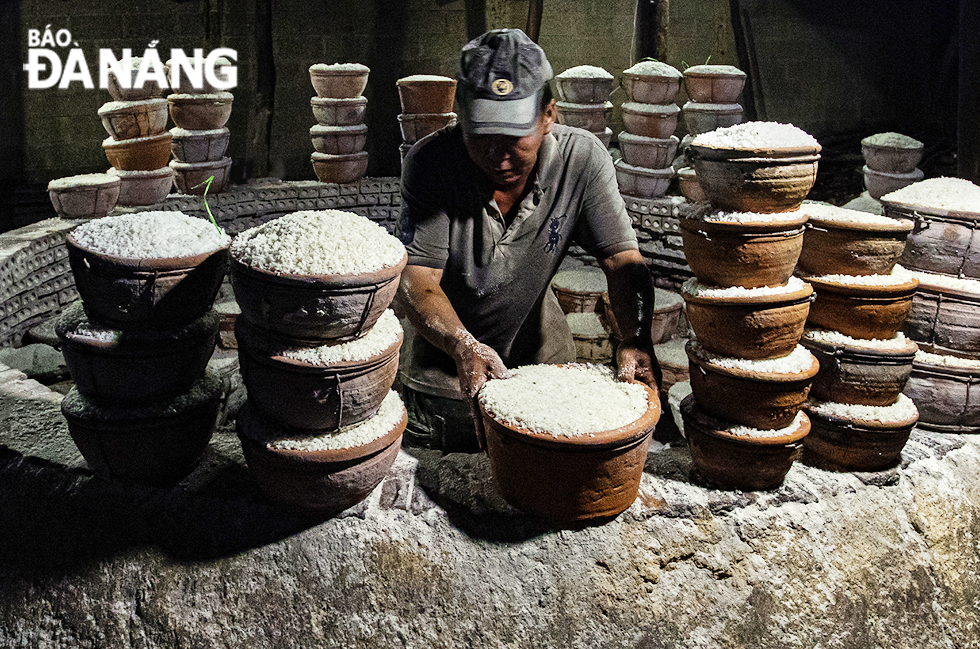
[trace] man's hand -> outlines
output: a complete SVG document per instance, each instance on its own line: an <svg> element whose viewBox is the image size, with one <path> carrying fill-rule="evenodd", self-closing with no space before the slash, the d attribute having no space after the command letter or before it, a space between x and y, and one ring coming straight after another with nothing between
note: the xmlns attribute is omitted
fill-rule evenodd
<svg viewBox="0 0 980 649"><path fill-rule="evenodd" d="M652 353L637 346L624 341L617 349L617 378L622 381L639 380L657 391L662 383L662 371L656 358Z"/></svg>
<svg viewBox="0 0 980 649"><path fill-rule="evenodd" d="M509 376L509 372L497 353L490 347L476 340L469 332L462 330L458 335L458 342L454 350L453 357L457 365L460 389L465 396L471 398L475 397L487 380L494 378L505 378Z"/></svg>

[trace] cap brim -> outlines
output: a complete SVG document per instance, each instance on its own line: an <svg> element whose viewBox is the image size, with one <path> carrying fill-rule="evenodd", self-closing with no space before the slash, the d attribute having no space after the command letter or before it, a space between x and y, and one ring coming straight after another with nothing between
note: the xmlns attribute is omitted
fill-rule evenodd
<svg viewBox="0 0 980 649"><path fill-rule="evenodd" d="M462 120L464 129L468 132L477 135L496 134L521 137L531 134L536 128L539 115L539 106L540 102L538 94L523 99L505 100L497 100L477 98L470 100Z"/></svg>

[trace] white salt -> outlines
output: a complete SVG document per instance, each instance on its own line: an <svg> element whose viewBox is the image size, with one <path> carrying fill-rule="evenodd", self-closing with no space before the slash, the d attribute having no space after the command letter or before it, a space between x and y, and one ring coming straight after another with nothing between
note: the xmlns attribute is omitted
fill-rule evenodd
<svg viewBox="0 0 980 649"><path fill-rule="evenodd" d="M694 277L687 280L682 286L682 292L692 296L700 296L712 298L756 297L772 295L787 294L802 290L808 285L797 277L792 276L785 286L767 286L752 288L747 288L739 286L721 288L702 284Z"/></svg>
<svg viewBox="0 0 980 649"><path fill-rule="evenodd" d="M721 148L775 148L817 146L818 142L814 137L794 125L774 122L752 121L718 129L697 135L693 140L693 144Z"/></svg>
<svg viewBox="0 0 980 649"><path fill-rule="evenodd" d="M454 79L445 76L426 74L414 74L416 75L411 75L398 79L396 83L407 82L430 82L434 81L450 83L448 82L454 82Z"/></svg>
<svg viewBox="0 0 980 649"><path fill-rule="evenodd" d="M606 367L588 364L572 364L564 366L546 365L525 366L512 370L510 378L489 380L479 393L480 402L496 419L524 429L557 437L575 437L592 435L627 425L641 417L648 408L647 393L642 385L616 381L612 370Z"/></svg>
<svg viewBox="0 0 980 649"><path fill-rule="evenodd" d="M167 100L173 102L200 102L209 101L219 103L228 103L233 101L234 97L233 93L225 91L214 93L176 93L168 95Z"/></svg>
<svg viewBox="0 0 980 649"><path fill-rule="evenodd" d="M703 64L689 67L685 69L685 74L715 75L722 76L746 77L746 73L735 66L727 65L715 65Z"/></svg>
<svg viewBox="0 0 980 649"><path fill-rule="evenodd" d="M879 286L883 287L903 285L914 279L914 274L900 265L896 264L890 274L876 274L860 276L837 274L832 274L808 277L809 280L835 284L843 284L863 286Z"/></svg>
<svg viewBox="0 0 980 649"><path fill-rule="evenodd" d="M59 178L51 180L47 186L47 190L61 190L79 187L95 187L113 184L118 181L108 174L98 173L89 173Z"/></svg>
<svg viewBox="0 0 980 649"><path fill-rule="evenodd" d="M343 427L337 431L314 437L292 438L279 439L269 443L269 447L275 449L306 451L321 451L354 448L368 444L390 432L404 417L404 407L398 395L394 390L390 390L382 402L377 413L368 419L348 427Z"/></svg>
<svg viewBox="0 0 980 649"><path fill-rule="evenodd" d="M166 176L173 177L174 173L171 167L167 166L159 169L147 170L122 170L111 167L106 172L108 175L118 177L121 179L144 178L153 178L157 177L161 178Z"/></svg>
<svg viewBox="0 0 980 649"><path fill-rule="evenodd" d="M360 274L398 265L405 253L403 244L383 227L362 216L337 210L295 212L245 231L236 236L231 247L231 253L235 259L251 267L279 273L309 275Z"/></svg>
<svg viewBox="0 0 980 649"><path fill-rule="evenodd" d="M586 312L582 313L574 312L566 315L569 327L573 335L593 337L608 337L608 334L602 324L597 313L593 312Z"/></svg>
<svg viewBox="0 0 980 649"><path fill-rule="evenodd" d="M329 64L319 63L311 66L309 71L314 72L341 73L365 73L371 71L368 67L362 64L356 63L337 63Z"/></svg>
<svg viewBox="0 0 980 649"><path fill-rule="evenodd" d="M684 111L692 113L709 113L718 114L741 113L743 109L741 105L737 103L729 103L725 104L719 103L710 103L687 101L683 107Z"/></svg>
<svg viewBox="0 0 980 649"><path fill-rule="evenodd" d="M720 210L706 210L695 215L698 219L711 222L740 223L763 223L799 220L804 216L803 212L799 210L789 212L771 213L739 212L728 212Z"/></svg>
<svg viewBox="0 0 980 649"><path fill-rule="evenodd" d="M310 348L295 348L279 351L278 355L312 365L323 366L343 362L364 361L386 350L396 343L402 332L402 326L392 310L387 308L372 329L361 338L343 343L331 344Z"/></svg>
<svg viewBox="0 0 980 649"><path fill-rule="evenodd" d="M861 225L880 225L901 226L904 221L870 213L836 206L830 204L811 201L804 201L800 211L812 221L823 221L828 222Z"/></svg>
<svg viewBox="0 0 980 649"><path fill-rule="evenodd" d="M965 179L956 178L940 177L917 182L880 197L883 202L893 202L926 208L980 213L980 187Z"/></svg>
<svg viewBox="0 0 980 649"><path fill-rule="evenodd" d="M833 417L858 421L881 423L903 423L918 416L917 408L910 398L900 393L895 404L888 406L873 406L820 401L811 399L807 407L812 412L829 417Z"/></svg>
<svg viewBox="0 0 980 649"><path fill-rule="evenodd" d="M757 439L779 437L790 435L797 431L801 426L806 415L801 411L799 411L790 426L780 429L761 429L740 425L725 429L726 432L734 436L754 438Z"/></svg>
<svg viewBox="0 0 980 649"><path fill-rule="evenodd" d="M683 75L676 68L666 63L658 61L640 61L624 71L626 73L647 76L668 77L679 78Z"/></svg>
<svg viewBox="0 0 980 649"><path fill-rule="evenodd" d="M568 69L556 76L559 79L593 78L604 79L612 79L614 76L604 69L600 67L588 65L580 65Z"/></svg>
<svg viewBox="0 0 980 649"><path fill-rule="evenodd" d="M607 290L607 280L604 272L596 268L591 269L563 271L556 274L553 280L554 286L571 291L584 292L600 293Z"/></svg>
<svg viewBox="0 0 980 649"><path fill-rule="evenodd" d="M916 363L934 366L980 370L980 359L971 359L950 355L930 353L922 351L917 351L914 360Z"/></svg>
<svg viewBox="0 0 980 649"><path fill-rule="evenodd" d="M666 342L654 346L655 355L659 363L676 367L687 368L689 363L685 350L687 340L683 338L676 338Z"/></svg>
<svg viewBox="0 0 980 649"><path fill-rule="evenodd" d="M902 332L898 332L895 336L889 339L857 339L837 331L817 329L805 329L803 338L817 342L832 345L841 345L879 351L912 351L915 344L906 338Z"/></svg>
<svg viewBox="0 0 980 649"><path fill-rule="evenodd" d="M959 278L938 274L919 271L910 271L910 274L920 280L920 284L938 288L973 294L980 295L980 280L965 278Z"/></svg>
<svg viewBox="0 0 980 649"><path fill-rule="evenodd" d="M651 104L636 102L626 102L622 105L622 109L626 112L655 115L665 115L670 116L680 112L680 108L675 104Z"/></svg>
<svg viewBox="0 0 980 649"><path fill-rule="evenodd" d="M167 98L154 98L152 99L121 101L113 101L103 104L98 111L99 116L116 111L144 105L152 107L167 106Z"/></svg>
<svg viewBox="0 0 980 649"><path fill-rule="evenodd" d="M145 211L125 215L100 218L81 225L72 231L72 236L79 246L93 252L120 257L148 259L191 256L212 252L229 244L230 237L207 220L189 216L177 211Z"/></svg>
<svg viewBox="0 0 980 649"><path fill-rule="evenodd" d="M809 371L813 364L814 356L804 347L798 344L791 353L785 356L771 359L755 360L721 356L705 349L695 340L692 345L692 350L698 357L712 365L727 369L734 369L764 373L774 373L797 374Z"/></svg>
<svg viewBox="0 0 980 649"><path fill-rule="evenodd" d="M911 137L894 132L886 132L872 135L863 139L861 143L876 146L910 149L918 149L924 147L923 143Z"/></svg>
<svg viewBox="0 0 980 649"><path fill-rule="evenodd" d="M201 138L209 138L222 135L226 133L230 133L230 130L226 127L216 129L200 130L193 130L176 127L169 131L174 138L192 138L196 137Z"/></svg>

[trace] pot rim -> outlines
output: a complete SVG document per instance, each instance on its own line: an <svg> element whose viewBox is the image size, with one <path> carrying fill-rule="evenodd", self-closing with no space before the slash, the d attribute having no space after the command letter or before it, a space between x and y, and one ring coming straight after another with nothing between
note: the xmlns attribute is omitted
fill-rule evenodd
<svg viewBox="0 0 980 649"><path fill-rule="evenodd" d="M965 226L973 229L980 218L980 212L973 212L922 206L886 199L882 196L879 200L886 212L890 209L903 213L910 213L907 218L946 221ZM898 218L893 216L889 218Z"/></svg>
<svg viewBox="0 0 980 649"><path fill-rule="evenodd" d="M349 154L330 154L314 151L311 155L312 162L329 163L342 163L366 160L368 156L368 151L361 151Z"/></svg>
<svg viewBox="0 0 980 649"><path fill-rule="evenodd" d="M711 161L748 162L764 162L770 164L791 164L801 162L814 162L820 159L820 152L822 148L820 144L792 147L722 147L707 145L699 145L692 142L688 148L694 151L697 158Z"/></svg>
<svg viewBox="0 0 980 649"><path fill-rule="evenodd" d="M680 107L673 103L665 104L649 104L641 102L630 101L622 103L621 109L625 113L659 118L670 117L674 117L680 113Z"/></svg>
<svg viewBox="0 0 980 649"><path fill-rule="evenodd" d="M196 171L204 171L218 169L223 169L231 166L232 160L229 156L224 156L220 159L215 161L193 162L182 162L173 158L167 165L176 172L181 172L186 173Z"/></svg>
<svg viewBox="0 0 980 649"><path fill-rule="evenodd" d="M334 274L306 275L282 273L248 266L230 254L231 271L240 273L247 277L268 283L283 283L290 284L297 288L321 289L328 292L368 286L381 283L386 283L398 277L407 263L407 251L397 265L357 274Z"/></svg>
<svg viewBox="0 0 980 649"><path fill-rule="evenodd" d="M134 138L118 140L111 136L107 137L102 143L103 148L108 151L115 150L121 150L133 147L139 147L146 144L159 144L172 141L172 135L169 131L165 130L161 133Z"/></svg>
<svg viewBox="0 0 980 649"><path fill-rule="evenodd" d="M668 180L672 179L674 175L674 171L672 167L668 167L661 169L654 169L630 165L622 159L618 159L615 163L616 170L638 176L653 178L659 180Z"/></svg>
<svg viewBox="0 0 980 649"><path fill-rule="evenodd" d="M980 377L980 366L973 368L932 364L920 359L912 358L913 370L938 375L952 375L964 377ZM949 349L926 343L918 343L919 348L922 352L948 356L953 356L966 360L977 361L980 365L980 358L972 356L967 352Z"/></svg>
<svg viewBox="0 0 980 649"><path fill-rule="evenodd" d="M865 420L827 415L811 411L809 404L804 404L803 409L809 418L816 420L838 428L844 428L864 432L885 434L890 433L899 434L907 431L914 427L919 418L918 414L907 420L900 422L886 422Z"/></svg>
<svg viewBox="0 0 980 649"><path fill-rule="evenodd" d="M700 78L721 78L737 80L745 80L748 76L744 71L740 70L736 73L731 71L713 70L693 71L689 68L683 72L685 78L695 77ZM712 67L705 64L701 66L690 66L693 67Z"/></svg>
<svg viewBox="0 0 980 649"><path fill-rule="evenodd" d="M751 381L761 383L781 383L808 382L816 376L820 367L818 359L811 353L811 363L808 369L800 373L778 372L763 372L738 368L729 368L718 366L699 356L693 347L695 342L692 338L685 346L685 351L690 362L695 364L704 371L741 380Z"/></svg>
<svg viewBox="0 0 980 649"><path fill-rule="evenodd" d="M680 82L683 76L678 70L678 75L670 74L643 73L631 72L624 70L621 74L621 78L624 79L650 81L662 81L666 82L675 81Z"/></svg>
<svg viewBox="0 0 980 649"><path fill-rule="evenodd" d="M811 426L808 414L804 413L798 426L795 431L785 435L765 437L753 437L734 435L725 431L726 422L707 414L691 393L681 401L680 408L683 415L687 415L686 419L691 418L692 427L710 437L741 443L747 446L758 446L762 447L777 446L782 446L799 442L810 432ZM689 422L685 420L685 432L687 432ZM738 425L730 424L731 428Z"/></svg>
<svg viewBox="0 0 980 649"><path fill-rule="evenodd" d="M94 176L105 176L105 178L100 179L83 184L48 187L46 191L61 194L81 192L96 192L120 186L120 178L107 173L100 173L98 174L83 174Z"/></svg>
<svg viewBox="0 0 980 649"><path fill-rule="evenodd" d="M817 276L812 276L797 272L798 277L813 285L818 292L832 293L847 297L857 297L886 299L912 297L919 285L919 281L915 276L900 284L886 285L874 285L843 283L820 280Z"/></svg>
<svg viewBox="0 0 980 649"><path fill-rule="evenodd" d="M158 412L140 415L140 411L146 409L146 404L130 405L113 404L112 419L102 417L97 413L88 415L71 411L66 406L68 399L62 400L61 411L68 422L96 429L101 432L110 433L128 433L134 435L140 435L157 428L166 428L184 420L195 420L203 416L211 417L210 412L218 407L224 390L222 381L218 379L213 381L211 391L179 411L171 409L167 412L162 406ZM203 377L194 384L205 385ZM72 390L78 390L77 386L73 386ZM90 401L89 397L81 395Z"/></svg>
<svg viewBox="0 0 980 649"><path fill-rule="evenodd" d="M805 284L803 288L792 292L760 295L754 296L728 297L713 297L701 295L691 295L682 288L681 293L686 302L705 306L718 307L752 305L758 305L767 308L775 308L800 304L810 301L814 291L813 287L809 284Z"/></svg>
<svg viewBox="0 0 980 649"><path fill-rule="evenodd" d="M788 237L804 234L804 226L807 220L807 216L803 215L795 218L775 219L768 221L748 221L736 222L702 219L694 217L683 217L678 219L680 227L693 233L703 232L708 233L737 235L742 234L761 234L776 235L783 234ZM774 217L786 213L773 213Z"/></svg>
<svg viewBox="0 0 980 649"><path fill-rule="evenodd" d="M262 328L250 322L246 318L236 319L236 337L240 332L239 327L244 327L246 333L242 337L246 343L245 347L247 355L257 362L268 365L277 366L296 372L315 374L338 374L346 370L359 370L370 371L383 364L399 353L404 337L404 333L399 333L395 342L379 352L365 359L350 361L341 361L325 365L317 365L284 356L280 354L267 354L260 345L249 344ZM270 332L270 337L277 337ZM257 331L249 332L249 328Z"/></svg>
<svg viewBox="0 0 980 649"><path fill-rule="evenodd" d="M231 244L230 240L214 250L194 255L175 257L147 258L131 258L112 255L93 251L80 245L73 237L73 233L69 233L66 238L66 245L70 253L74 250L79 255L98 258L102 263L135 271L185 271L196 267L212 256L223 254L227 255Z"/></svg>
<svg viewBox="0 0 980 649"><path fill-rule="evenodd" d="M137 338L126 340L127 330L118 330L123 334L120 340L105 341L76 335L74 329L69 331L61 319L56 323L55 332L62 345L85 350L89 353L110 357L117 356L161 356L170 355L177 351L183 351L188 347L195 344L205 344L210 339L218 336L220 316L212 309L179 330L142 327L136 332ZM147 330L160 335L152 336L141 335ZM66 311L74 306L70 304Z"/></svg>
<svg viewBox="0 0 980 649"><path fill-rule="evenodd" d="M121 114L134 113L146 111L151 112L166 110L168 104L166 97L155 97L142 100L124 101L117 101L107 102L99 108L98 113L99 117L106 117ZM122 106L117 106L105 108L113 103L118 104L125 104Z"/></svg>
<svg viewBox="0 0 980 649"><path fill-rule="evenodd" d="M871 232L881 234L892 233L896 235L901 235L903 239L914 229L914 222L908 219L896 219L896 224L846 222L826 220L810 216L806 224L807 229L823 230L827 231L834 230L860 232Z"/></svg>
<svg viewBox="0 0 980 649"><path fill-rule="evenodd" d="M903 364L913 357L921 344L906 338L907 343L913 347L910 351L907 346L906 350L882 350L839 343L829 343L808 338L805 331L799 343L812 352L812 348L816 347L817 351L843 358L852 358L856 360L868 360L872 362L893 362L897 364Z"/></svg>
<svg viewBox="0 0 980 649"><path fill-rule="evenodd" d="M937 284L931 284L928 280L924 281L918 277L919 281L918 292L933 294L941 297L952 296L959 298L964 302L973 303L980 302L980 292L972 292L964 290L941 286ZM947 277L954 277L956 276L942 274ZM924 271L919 271L920 274L924 273L929 274ZM930 273L933 274L941 274L939 273Z"/></svg>
<svg viewBox="0 0 980 649"><path fill-rule="evenodd" d="M231 92L222 91L215 93L173 93L167 96L167 100L172 105L179 104L223 105L232 103L234 96Z"/></svg>
<svg viewBox="0 0 980 649"><path fill-rule="evenodd" d="M366 105L368 100L363 95L355 98L335 98L315 96L311 97L311 106L323 107L358 106Z"/></svg>

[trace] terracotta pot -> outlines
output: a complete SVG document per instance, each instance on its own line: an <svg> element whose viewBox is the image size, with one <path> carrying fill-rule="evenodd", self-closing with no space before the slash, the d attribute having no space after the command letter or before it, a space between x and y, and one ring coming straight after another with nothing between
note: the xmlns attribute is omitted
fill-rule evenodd
<svg viewBox="0 0 980 649"><path fill-rule="evenodd" d="M320 153L336 155L346 155L361 152L366 144L367 134L367 126L363 124L348 126L330 126L314 125L310 130L311 140L315 150Z"/></svg>
<svg viewBox="0 0 980 649"><path fill-rule="evenodd" d="M287 357L278 352L295 346L256 327L243 318L237 318L234 332L238 341L241 372L250 399L264 416L280 426L308 431L334 431L360 422L374 416L393 384L397 370L402 336L394 344L365 360L333 363L329 365L316 365Z"/></svg>
<svg viewBox="0 0 980 649"><path fill-rule="evenodd" d="M115 140L111 137L104 140L102 144L109 163L115 168L126 171L147 170L156 170L166 166L171 154L171 143L172 137L169 131L155 135L124 140Z"/></svg>
<svg viewBox="0 0 980 649"><path fill-rule="evenodd" d="M128 407L100 405L82 396L74 386L62 403L62 412L66 419L71 437L94 473L104 479L140 483L158 487L172 486L191 472L197 465L211 438L217 417L223 390L221 381L209 374L197 382L191 392L173 400Z"/></svg>
<svg viewBox="0 0 980 649"><path fill-rule="evenodd" d="M578 104L566 102L556 102L558 123L587 130L591 132L602 132L607 126L613 107L612 102L608 102L593 104Z"/></svg>
<svg viewBox="0 0 980 649"><path fill-rule="evenodd" d="M600 104L606 102L612 92L614 78L611 74L607 77L583 77L567 76L563 73L555 77L555 84L559 98L563 101L575 104Z"/></svg>
<svg viewBox="0 0 980 649"><path fill-rule="evenodd" d="M124 88L110 66L108 73L106 88L115 102L141 101L160 97L169 92L169 86L163 87L151 77L145 78L139 87L134 87L139 71L139 65L142 60L137 61L136 56L130 60L134 65L131 69L124 72L129 78L128 88ZM163 69L165 76L167 73L167 68L164 64Z"/></svg>
<svg viewBox="0 0 980 649"><path fill-rule="evenodd" d="M621 77L621 85L624 90L628 102L647 104L666 105L672 103L680 89L681 81L681 76L667 76L640 74L624 71Z"/></svg>
<svg viewBox="0 0 980 649"><path fill-rule="evenodd" d="M882 201L885 217L913 220L914 226L908 237L905 249L899 262L907 269L980 279L980 230L976 227L980 214L933 208L925 208L886 200Z"/></svg>
<svg viewBox="0 0 980 649"><path fill-rule="evenodd" d="M786 293L724 298L690 294L686 290L682 290L688 320L700 344L709 351L724 356L756 360L781 357L791 353L800 340L811 304L813 289L809 284L801 289Z"/></svg>
<svg viewBox="0 0 980 649"><path fill-rule="evenodd" d="M802 442L810 431L810 424L805 416L792 432L784 435L758 438L736 435L729 432L734 426L710 416L702 409L692 393L681 402L684 435L687 440L694 468L703 476L724 488L752 491L776 489L780 486L793 463L802 454Z"/></svg>
<svg viewBox="0 0 980 649"><path fill-rule="evenodd" d="M806 401L811 384L819 369L819 362L811 355L812 363L806 371L798 373L763 372L725 367L711 362L698 353L694 343L690 341L686 347L689 363L690 381L694 396L705 412L720 419L740 425L766 430L778 430L790 425Z"/></svg>
<svg viewBox="0 0 980 649"><path fill-rule="evenodd" d="M219 129L225 126L231 114L234 95L229 92L221 92L213 94L172 94L168 96L170 115L177 127L188 130L212 130Z"/></svg>
<svg viewBox="0 0 980 649"><path fill-rule="evenodd" d="M318 97L336 99L354 99L360 97L366 87L370 70L367 66L356 64L344 64L336 65L314 64L309 70L311 82Z"/></svg>
<svg viewBox="0 0 980 649"><path fill-rule="evenodd" d="M397 118L404 143L411 144L438 130L455 125L457 121L457 114L452 112L439 114L399 114Z"/></svg>
<svg viewBox="0 0 980 649"><path fill-rule="evenodd" d="M357 182L363 178L367 171L368 159L368 152L363 151L355 153L337 155L315 152L311 155L311 161L315 172L320 182L326 183L345 184Z"/></svg>
<svg viewBox="0 0 980 649"><path fill-rule="evenodd" d="M740 286L747 288L784 285L792 275L802 248L805 217L798 214L796 218L766 222L731 222L684 218L679 220L686 262L701 283L718 287Z"/></svg>
<svg viewBox="0 0 980 649"><path fill-rule="evenodd" d="M559 438L548 434L505 425L480 406L486 437L486 445L494 480L507 502L525 512L545 518L556 524L610 518L629 508L637 496L651 435L661 414L659 398L656 392L647 387L648 409L639 419L626 426L588 436Z"/></svg>
<svg viewBox="0 0 980 649"><path fill-rule="evenodd" d="M212 194L218 193L224 190L228 183L232 161L231 157L224 157L216 161L189 163L173 160L168 164L174 171L174 184L181 193L194 195ZM207 181L213 175L214 179L208 188Z"/></svg>
<svg viewBox="0 0 980 649"><path fill-rule="evenodd" d="M861 140L862 148L862 153L868 168L875 171L893 174L913 173L921 161L924 153L924 144L918 141L916 146L903 147L875 144L873 140L874 136L870 136Z"/></svg>
<svg viewBox="0 0 980 649"><path fill-rule="evenodd" d="M730 104L736 102L744 87L746 80L746 73L730 65L705 65L691 66L684 71L684 84L686 92L692 101L717 104Z"/></svg>
<svg viewBox="0 0 980 649"><path fill-rule="evenodd" d="M211 309L225 273L228 259L228 245L212 252L184 257L142 259L117 257L91 251L79 246L70 233L66 241L70 264L78 292L90 316L105 324L125 328L136 325L151 325L163 327L185 326L206 313Z"/></svg>
<svg viewBox="0 0 980 649"><path fill-rule="evenodd" d="M588 291L578 291L552 285L555 293L562 310L565 314L594 312L598 302L602 295L602 292Z"/></svg>
<svg viewBox="0 0 980 649"><path fill-rule="evenodd" d="M69 371L77 389L87 397L105 403L143 404L147 402L168 399L187 392L203 374L215 347L218 330L218 315L212 310L183 328L159 329L142 327L123 330L102 327L88 318L80 300L66 309L57 321L56 330ZM96 336L89 333L94 328L102 335Z"/></svg>
<svg viewBox="0 0 980 649"><path fill-rule="evenodd" d="M177 128L169 130L172 136L172 151L174 159L180 162L189 163L214 162L222 160L230 142L230 130L226 127L203 131L193 131Z"/></svg>
<svg viewBox="0 0 980 649"><path fill-rule="evenodd" d="M60 217L66 219L95 219L104 217L115 207L120 193L120 179L108 174L84 174L60 178L50 181L47 188L52 205Z"/></svg>
<svg viewBox="0 0 980 649"><path fill-rule="evenodd" d="M675 134L680 108L674 104L649 104L633 102L627 102L622 105L622 117L624 126L627 132L637 135L656 138L668 138Z"/></svg>
<svg viewBox="0 0 980 649"><path fill-rule="evenodd" d="M678 187L682 195L691 203L697 203L707 201L706 197L697 180L696 172L693 167L684 167L676 171L678 182Z"/></svg>
<svg viewBox="0 0 980 649"><path fill-rule="evenodd" d="M853 338L886 340L894 337L911 313L913 296L919 283L916 278L886 286L851 284L825 281L816 277L804 276L805 280L813 285L817 297L810 309L807 324L811 327L838 331Z"/></svg>
<svg viewBox="0 0 980 649"><path fill-rule="evenodd" d="M627 164L624 160L616 160L615 165L616 177L620 193L629 196L648 199L662 197L666 192L674 175L673 169L669 167L662 169L648 169Z"/></svg>
<svg viewBox="0 0 980 649"><path fill-rule="evenodd" d="M864 185L872 198L878 199L887 194L924 179L924 172L919 168L907 173L896 174L873 170L865 164L863 171Z"/></svg>
<svg viewBox="0 0 980 649"><path fill-rule="evenodd" d="M627 164L634 166L655 169L662 169L671 166L680 140L675 135L668 138L652 138L631 134L624 131L619 133L618 139L623 158Z"/></svg>
<svg viewBox="0 0 980 649"><path fill-rule="evenodd" d="M664 343L671 339L676 332L680 321L684 302L680 295L657 287L655 291L655 306L651 321L651 339L654 345Z"/></svg>
<svg viewBox="0 0 980 649"><path fill-rule="evenodd" d="M946 349L980 355L980 293L973 293L946 288L930 281L926 275L920 273L918 289L912 300L910 315L900 328L912 340L938 346Z"/></svg>
<svg viewBox="0 0 980 649"><path fill-rule="evenodd" d="M176 65L173 59L169 59L166 63L166 68L168 72L168 80L173 93L218 94L225 90L214 85L208 80L204 65L205 59L190 57L188 61L191 68L201 67L202 71L200 83L192 82L184 66ZM233 64L228 58L222 56L215 59L214 75L224 86L230 79L225 67Z"/></svg>
<svg viewBox="0 0 980 649"><path fill-rule="evenodd" d="M364 116L368 99L364 96L352 98L331 98L315 96L310 99L313 114L319 124L327 126L347 126L364 123Z"/></svg>
<svg viewBox="0 0 980 649"><path fill-rule="evenodd" d="M685 350L687 339L678 337L655 345L654 351L663 373L663 380L661 384L661 392L668 392L675 384L687 382L689 386L690 372L690 365ZM691 393L689 387L687 393Z"/></svg>
<svg viewBox="0 0 980 649"><path fill-rule="evenodd" d="M237 430L249 471L264 497L273 503L300 514L319 516L332 516L360 502L370 495L387 474L399 452L403 432L407 423L407 412L390 431L369 443L351 448L316 451L278 449L257 440L273 437L280 433L278 427L260 418L246 401L237 418Z"/></svg>
<svg viewBox="0 0 980 649"><path fill-rule="evenodd" d="M456 86L456 79L434 75L413 75L396 80L396 85L403 114L412 114L421 113L425 114L453 112Z"/></svg>
<svg viewBox="0 0 980 649"><path fill-rule="evenodd" d="M742 123L743 113L742 105L735 103L699 103L692 101L687 101L682 108L682 113L689 134L696 135L717 129L736 125Z"/></svg>
<svg viewBox="0 0 980 649"><path fill-rule="evenodd" d="M920 356L913 361L911 373L904 392L915 404L919 412L917 427L927 430L949 433L980 433L980 363L974 362L971 367L950 366L929 361ZM923 343L919 348L925 352L966 359L965 355L953 353Z"/></svg>
<svg viewBox="0 0 980 649"><path fill-rule="evenodd" d="M794 211L798 209L814 184L818 166L820 146L758 149L739 149L710 147L691 143L687 155L693 161L699 182L708 200L715 208L727 211L768 213Z"/></svg>
<svg viewBox="0 0 980 649"><path fill-rule="evenodd" d="M912 363L917 347L914 342L908 341L904 349L896 350L883 350L843 344L833 344L812 339L805 334L800 344L807 348L819 361L820 369L811 387L810 397L819 400L873 406L885 406L893 404L906 385L912 370Z"/></svg>
<svg viewBox="0 0 980 649"><path fill-rule="evenodd" d="M142 206L155 205L164 201L173 187L174 179L174 171L168 165L156 170L142 171L124 171L112 168L107 171L108 175L118 177L120 183L117 204L123 206Z"/></svg>
<svg viewBox="0 0 980 649"><path fill-rule="evenodd" d="M898 221L894 225L849 223L815 218L811 216L806 225L799 265L804 272L814 275L841 274L846 275L859 275L890 274L905 248L907 237L913 226L911 221Z"/></svg>
<svg viewBox="0 0 980 649"><path fill-rule="evenodd" d="M104 127L109 135L117 140L123 140L144 137L161 133L165 130L168 118L167 100L159 97L139 101L127 102L110 102L105 104L99 109L98 113Z"/></svg>
<svg viewBox="0 0 980 649"><path fill-rule="evenodd" d="M902 451L918 418L902 422L876 423L822 415L807 407L805 410L811 421L811 432L804 440L807 462L819 465L824 468L846 471L879 471L894 467L900 460Z"/></svg>
<svg viewBox="0 0 980 649"><path fill-rule="evenodd" d="M587 327L587 331L580 331L576 329L574 318L568 318L569 324L576 353L576 362L587 363L608 363L613 361L613 341L603 325L602 333L596 333L591 326ZM602 320L598 313L584 315L589 318L595 317L601 325Z"/></svg>
<svg viewBox="0 0 980 649"><path fill-rule="evenodd" d="M329 275L313 276L280 274L249 267L232 257L231 264L231 283L243 316L259 327L295 342L297 346L316 346L332 342L343 342L361 337L374 325L392 301L398 286L400 275L407 261L406 255L398 265L376 271L354 275Z"/></svg>

